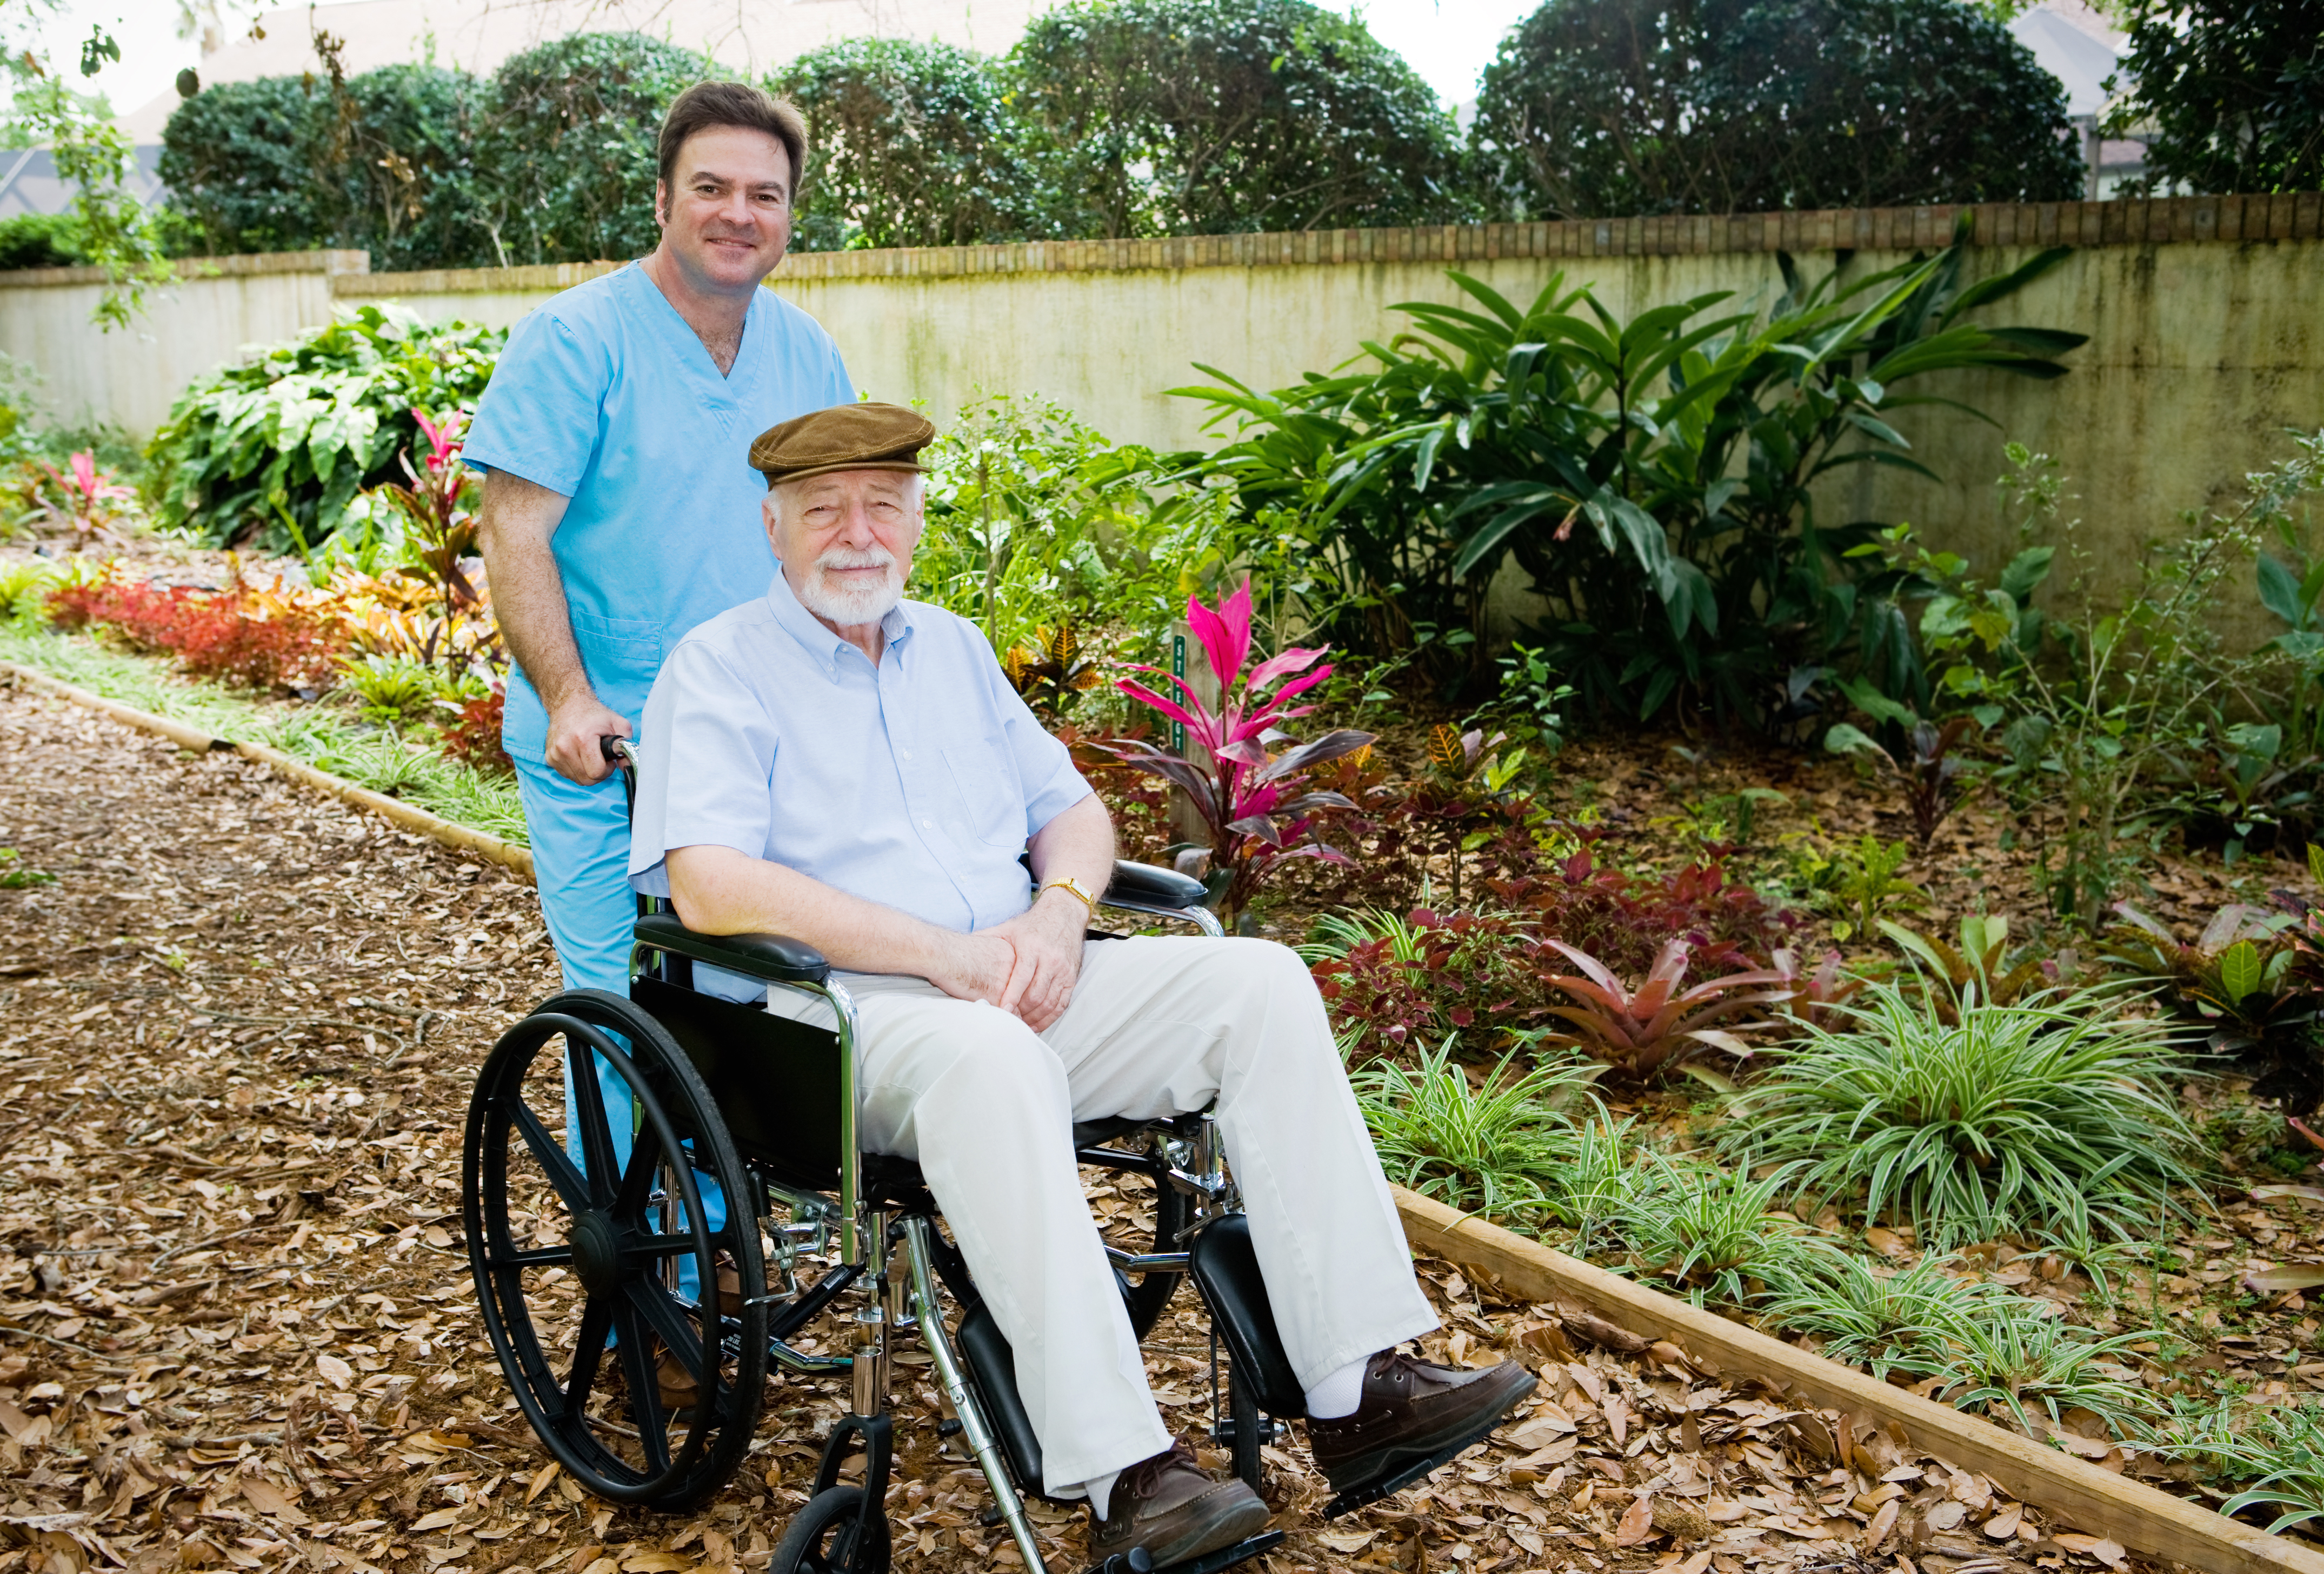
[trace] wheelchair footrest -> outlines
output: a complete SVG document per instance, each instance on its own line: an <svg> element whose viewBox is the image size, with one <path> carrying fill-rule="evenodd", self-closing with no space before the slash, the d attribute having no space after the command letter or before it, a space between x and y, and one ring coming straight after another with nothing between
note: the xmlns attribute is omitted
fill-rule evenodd
<svg viewBox="0 0 2324 1574"><path fill-rule="evenodd" d="M1342 1490L1328 1501L1322 1512L1327 1521L1367 1505L1417 1482L1485 1440L1507 1417L1497 1414L1469 1434L1430 1453L1397 1461L1373 1480Z"/></svg>
<svg viewBox="0 0 2324 1574"><path fill-rule="evenodd" d="M1087 1574L1213 1574L1274 1550L1286 1540L1285 1532L1267 1531L1217 1551L1172 1565L1157 1567L1152 1564L1141 1548L1126 1554L1118 1554L1092 1568Z"/></svg>

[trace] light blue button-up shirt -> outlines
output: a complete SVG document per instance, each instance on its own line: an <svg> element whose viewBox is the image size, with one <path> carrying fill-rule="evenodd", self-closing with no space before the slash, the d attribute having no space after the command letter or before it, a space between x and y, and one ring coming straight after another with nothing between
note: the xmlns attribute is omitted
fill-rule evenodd
<svg viewBox="0 0 2324 1574"><path fill-rule="evenodd" d="M719 844L786 866L826 885L957 932L983 929L1019 915L1030 906L1030 880L1018 859L1034 833L1092 792L1064 745L1046 732L1011 686L978 628L947 611L907 599L884 618L885 648L879 667L811 616L779 572L763 597L714 618L682 640L666 661L645 705L629 870L635 888L667 897L666 855L671 848Z"/></svg>
<svg viewBox="0 0 2324 1574"><path fill-rule="evenodd" d="M512 333L470 428L463 457L476 468L505 470L570 499L552 542L579 654L596 695L634 723L664 656L687 631L727 609L753 601L775 564L760 515L765 479L747 463L751 439L776 423L855 397L834 342L807 314L763 289L753 290L737 356L726 375L642 268L634 263L560 293L520 321ZM511 670L503 736L510 752L536 762L544 759L548 716L522 672Z"/></svg>

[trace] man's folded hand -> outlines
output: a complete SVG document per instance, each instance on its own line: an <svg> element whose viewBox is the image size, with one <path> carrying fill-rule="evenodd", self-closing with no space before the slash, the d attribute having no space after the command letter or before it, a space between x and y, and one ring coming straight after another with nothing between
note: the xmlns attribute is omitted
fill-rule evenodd
<svg viewBox="0 0 2324 1574"><path fill-rule="evenodd" d="M1013 1012L1037 1032L1045 1031L1063 1015L1071 1000L1079 972L1089 911L1079 899L1062 890L1046 891L1025 914L982 934L1006 937L1014 949L1014 965L998 1005Z"/></svg>
<svg viewBox="0 0 2324 1574"><path fill-rule="evenodd" d="M1018 961L1017 953L1002 925L982 933L953 935L945 949L943 966L929 972L928 979L953 998L1002 1006Z"/></svg>

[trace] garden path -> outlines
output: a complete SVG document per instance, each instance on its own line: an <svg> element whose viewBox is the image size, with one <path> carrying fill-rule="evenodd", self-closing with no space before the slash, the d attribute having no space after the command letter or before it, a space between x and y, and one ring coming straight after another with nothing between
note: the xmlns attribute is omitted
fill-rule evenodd
<svg viewBox="0 0 2324 1574"><path fill-rule="evenodd" d="M0 690L0 844L20 850L12 870L55 877L0 890L0 1229L14 1249L0 1291L0 1574L222 1568L491 1574L673 1574L696 1567L760 1569L812 1465L807 1443L774 1443L699 1514L667 1519L603 1506L556 1476L514 1415L478 1331L456 1228L460 1113L482 1049L555 981L530 889L500 870L390 828L226 754L196 757L55 700ZM1325 1528L1314 1514L1324 1495L1296 1441L1270 1452L1269 1492L1293 1537L1268 1574L1355 1566L1516 1574L1534 1569L1814 1570L1950 1574L2132 1566L2112 1542L2050 1526L1978 1478L1904 1449L1865 1419L1794 1410L1766 1390L1730 1387L1585 1319L1504 1302L1442 1265L1423 1265L1447 1325L1431 1352L1457 1362L1517 1355L1544 1377L1532 1413L1424 1491ZM899 1559L936 1571L1010 1566L1016 1553L978 1523L982 1487L958 1461L934 1458L933 1394L899 1384ZM1152 1342L1154 1377L1176 1430L1199 1434L1208 1405L1206 1344L1184 1310ZM794 1437L814 1437L835 1401L802 1388L773 1396ZM1036 1511L1061 1571L1084 1562L1079 1515ZM1100 1210L1127 1227L1138 1199L1098 1193Z"/></svg>

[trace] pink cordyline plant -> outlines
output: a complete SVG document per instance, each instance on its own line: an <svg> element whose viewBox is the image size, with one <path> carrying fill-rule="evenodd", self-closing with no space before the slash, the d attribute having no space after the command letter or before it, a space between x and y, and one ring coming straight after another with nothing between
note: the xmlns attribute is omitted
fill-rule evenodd
<svg viewBox="0 0 2324 1574"><path fill-rule="evenodd" d="M439 425L416 406L410 412L429 444L429 452L418 467L409 447L398 456L410 484L387 483L375 489L375 494L391 503L404 519L406 549L415 566L403 571L436 585L440 595L447 664L456 667L460 662L448 636L459 608L477 605L482 598L461 564L475 549L478 521L471 505L475 482L458 459L469 415L456 408Z"/></svg>
<svg viewBox="0 0 2324 1574"><path fill-rule="evenodd" d="M1782 972L1760 970L1734 972L1680 990L1692 950L1686 939L1674 939L1665 945L1646 979L1635 991L1596 959L1558 939L1545 943L1565 955L1586 977L1546 972L1544 981L1565 993L1575 1003L1550 1008L1550 1014L1570 1022L1578 1031L1549 1035L1545 1041L1581 1047L1629 1078L1644 1082L1680 1070L1718 1085L1726 1080L1688 1063L1708 1047L1744 1058L1754 1047L1734 1031L1766 1026L1757 1022L1714 1026L1756 1006L1782 1004L1792 999L1796 990Z"/></svg>
<svg viewBox="0 0 2324 1574"><path fill-rule="evenodd" d="M39 465L65 498L76 532L74 548L77 552L83 542L109 535L99 511L101 503L134 496L132 489L103 480L97 474L93 451L81 451L69 456L69 477L42 461Z"/></svg>
<svg viewBox="0 0 2324 1574"><path fill-rule="evenodd" d="M1331 666L1314 667L1328 648L1291 648L1244 672L1251 644L1251 598L1249 579L1213 610L1190 596L1186 618L1219 683L1221 704L1215 711L1184 680L1169 674L1181 697L1176 702L1130 679L1116 679L1120 690L1185 726L1189 742L1209 757L1210 769L1141 741L1120 740L1110 750L1130 765L1163 778L1183 790L1209 833L1209 878L1222 920L1231 927L1269 870L1285 860L1304 857L1346 863L1345 855L1315 838L1316 816L1355 806L1340 793L1301 788L1306 770L1370 745L1373 734L1341 728L1301 745L1277 725L1313 712L1288 703L1330 677Z"/></svg>

